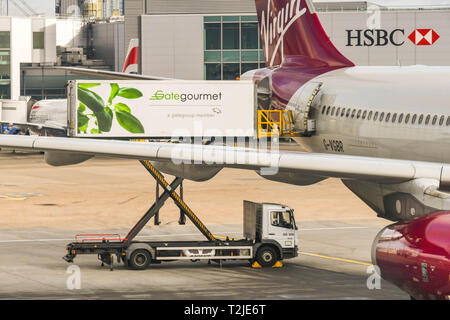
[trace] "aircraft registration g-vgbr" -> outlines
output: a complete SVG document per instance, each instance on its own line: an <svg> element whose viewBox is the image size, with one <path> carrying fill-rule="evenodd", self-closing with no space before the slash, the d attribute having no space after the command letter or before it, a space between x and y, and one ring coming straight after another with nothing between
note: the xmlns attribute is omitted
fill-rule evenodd
<svg viewBox="0 0 450 320"><path fill-rule="evenodd" d="M61 165L76 163L97 155L149 160L164 172L199 181L210 179L224 167L256 170L275 165L278 169L276 174L262 176L268 179L296 185L309 185L331 177L342 179L343 183L381 217L399 222L382 230L374 241L373 258L385 279L392 282L416 298L448 298L450 294L450 213L445 211L450 209L450 67L358 67L340 53L333 45L323 29L309 1L301 0L255 0L267 67L247 72L240 79L251 79L256 83L259 108L291 110L295 128L304 133L294 140L309 152L285 151L274 153L269 150L225 146L160 143L146 143L90 139L0 136L0 146L27 148L45 151L49 163ZM121 74L121 79L152 79L147 76ZM202 162L192 162L193 156L199 154ZM309 126L310 120L316 120L314 131Z"/></svg>

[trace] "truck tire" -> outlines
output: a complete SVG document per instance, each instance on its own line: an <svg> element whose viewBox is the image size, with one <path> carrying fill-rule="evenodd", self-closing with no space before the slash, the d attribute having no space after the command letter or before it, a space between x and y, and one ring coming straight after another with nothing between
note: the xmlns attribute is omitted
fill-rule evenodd
<svg viewBox="0 0 450 320"><path fill-rule="evenodd" d="M256 261L263 267L270 267L274 265L277 262L278 258L277 251L276 253L275 249L269 246L263 246L258 249L256 257Z"/></svg>
<svg viewBox="0 0 450 320"><path fill-rule="evenodd" d="M143 270L147 268L151 261L151 255L149 251L144 249L138 249L134 251L133 251L128 261L128 264L129 268L136 270Z"/></svg>

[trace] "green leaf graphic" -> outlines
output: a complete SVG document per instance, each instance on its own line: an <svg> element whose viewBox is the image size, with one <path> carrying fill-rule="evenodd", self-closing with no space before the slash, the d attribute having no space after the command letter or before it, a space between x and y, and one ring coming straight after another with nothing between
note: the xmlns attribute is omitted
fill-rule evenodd
<svg viewBox="0 0 450 320"><path fill-rule="evenodd" d="M129 113L131 113L131 110L130 109L126 104L122 103L117 103L116 105L115 103L114 110L117 111L121 111Z"/></svg>
<svg viewBox="0 0 450 320"><path fill-rule="evenodd" d="M113 100L117 95L119 91L119 85L116 83L112 83L110 84L111 88L111 93L108 101L111 106Z"/></svg>
<svg viewBox="0 0 450 320"><path fill-rule="evenodd" d="M85 115L81 113L78 113L78 128L83 127L89 122L89 118Z"/></svg>
<svg viewBox="0 0 450 320"><path fill-rule="evenodd" d="M97 129L91 129L90 132L92 134L97 134L101 132Z"/></svg>
<svg viewBox="0 0 450 320"><path fill-rule="evenodd" d="M110 132L112 124L113 116L111 109L106 109L105 104L102 98L96 93L92 91L78 87L78 100L81 102L91 110L93 111L98 121L100 131L105 132Z"/></svg>
<svg viewBox="0 0 450 320"><path fill-rule="evenodd" d="M139 98L143 96L142 92L137 89L133 88L123 87L121 88L120 88L117 94L118 96L129 99L135 99Z"/></svg>
<svg viewBox="0 0 450 320"><path fill-rule="evenodd" d="M78 86L79 88L86 89L102 85L99 83L79 83Z"/></svg>
<svg viewBox="0 0 450 320"><path fill-rule="evenodd" d="M119 123L123 128L132 133L144 133L144 128L140 121L130 113L122 111L116 111L116 117Z"/></svg>
<svg viewBox="0 0 450 320"><path fill-rule="evenodd" d="M84 113L85 109L86 111L86 106L82 103L80 102L78 109L78 112L83 113Z"/></svg>

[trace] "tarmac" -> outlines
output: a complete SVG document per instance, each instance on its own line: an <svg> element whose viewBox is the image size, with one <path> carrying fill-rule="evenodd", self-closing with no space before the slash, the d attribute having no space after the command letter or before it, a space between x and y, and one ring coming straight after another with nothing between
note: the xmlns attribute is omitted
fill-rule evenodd
<svg viewBox="0 0 450 320"><path fill-rule="evenodd" d="M242 234L242 200L279 202L294 208L299 231L300 255L293 259L285 260L282 268L254 269L245 261L228 261L221 264L184 261L156 264L143 271L128 270L121 264L116 264L113 271L102 265L95 255L77 256L73 264L64 262L65 248L77 233L118 233L124 236L155 199L154 182L137 161L99 158L74 166L55 168L44 163L42 154L12 153L3 150L0 154L0 261L0 299L166 299L170 300L205 299L277 299L374 300L409 299L409 295L382 279L374 289L374 274L370 259L372 241L379 230L391 222L379 218L338 180L330 179L309 187L299 187L265 180L252 171L224 169L214 179L201 183L186 181L184 188L185 200L215 235L239 238ZM167 205L160 212L161 226L154 226L152 220L139 236L143 239L191 240L202 239L202 235L189 223L178 226L178 210L169 199Z"/></svg>

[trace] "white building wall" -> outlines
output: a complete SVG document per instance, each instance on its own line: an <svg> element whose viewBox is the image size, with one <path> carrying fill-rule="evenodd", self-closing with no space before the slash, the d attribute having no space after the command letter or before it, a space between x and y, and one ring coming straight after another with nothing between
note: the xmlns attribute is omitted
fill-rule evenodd
<svg viewBox="0 0 450 320"><path fill-rule="evenodd" d="M204 78L203 71L203 15L174 15L172 16L143 16L141 21L142 29L140 43L142 43L141 49L142 59L142 73L172 78L201 80Z"/></svg>
<svg viewBox="0 0 450 320"><path fill-rule="evenodd" d="M348 46L347 30L368 29L367 21L371 13L365 12L319 12L319 18L325 30L337 49L357 65L414 65L418 64L427 65L450 65L450 10L438 10L436 11L381 11L380 28L390 32L396 29L403 29L404 33L396 33L394 38L396 42L405 42L400 46L396 46L390 43L385 46ZM150 75L188 79L204 79L203 50L203 15L199 14L185 15L178 14L174 15L141 15L142 72ZM433 29L440 37L433 45L417 46L407 38L415 29L429 29ZM247 12L239 15L249 15ZM355 35L356 30L351 34Z"/></svg>
<svg viewBox="0 0 450 320"><path fill-rule="evenodd" d="M70 18L66 19L56 19L56 45L66 47L82 47L86 45L86 40L83 31L83 23L81 19L75 18Z"/></svg>
<svg viewBox="0 0 450 320"><path fill-rule="evenodd" d="M10 19L11 31L10 37L11 41L11 99L16 100L19 98L20 94L21 79L20 68L20 64L24 62L31 62L33 58L32 45L32 23L31 19L23 18L14 18L6 17L6 19Z"/></svg>
<svg viewBox="0 0 450 320"><path fill-rule="evenodd" d="M44 59L43 63L55 64L53 63L55 63L57 59L56 46L56 36L57 32L56 25L56 19L46 19L45 22L45 40Z"/></svg>

